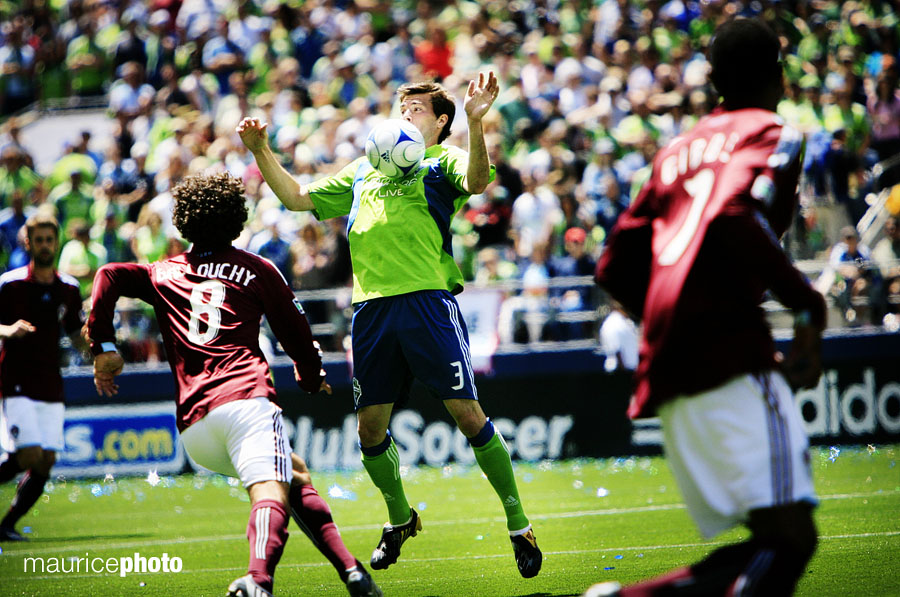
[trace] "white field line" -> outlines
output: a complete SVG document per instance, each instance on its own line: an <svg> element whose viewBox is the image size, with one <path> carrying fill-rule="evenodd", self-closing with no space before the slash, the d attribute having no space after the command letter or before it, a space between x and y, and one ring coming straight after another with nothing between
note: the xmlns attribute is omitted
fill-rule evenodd
<svg viewBox="0 0 900 597"><path fill-rule="evenodd" d="M543 555L573 555L610 552L640 552L671 549L696 548L705 548L728 544L728 542L696 542L691 543L645 546L632 546L575 550L551 551L545 551ZM481 560L503 558L509 558L509 553L497 554L431 557L427 558L403 558L405 563L418 563L453 560ZM900 531L888 531L884 532L848 534L819 536L819 540L835 540L863 538L900 536ZM21 579L42 580L58 578L70 579L79 578L94 578L101 574L61 574L56 574L36 576L32 575L12 576L11 579ZM246 566L182 570L186 573L217 573L246 571ZM317 562L313 563L280 563L278 568L313 568L331 566L326 562ZM149 576L155 573L129 573L129 576ZM103 576L115 576L115 574L106 574Z"/></svg>
<svg viewBox="0 0 900 597"><path fill-rule="evenodd" d="M686 505L679 503L623 508L616 508L555 513L551 514L539 514L528 516L533 520L547 520L653 512L658 511L683 510ZM141 548L168 545L182 545L208 542L246 540L246 534L230 534L202 537L176 538L103 544L102 547L107 550ZM2 555L13 555L30 556L46 554L58 554L66 552L80 552L89 551L87 548L96 542L86 542L80 545L28 550L4 549ZM868 493L838 494L819 496L820 500L837 500L896 496L897 492L870 492ZM381 529L382 525L377 524L339 526L341 533ZM505 517L486 517L474 519L465 519L465 524L485 524L506 522ZM460 525L460 520L435 520L429 519L427 523L429 527L437 526ZM702 543L702 545L714 545L714 543Z"/></svg>

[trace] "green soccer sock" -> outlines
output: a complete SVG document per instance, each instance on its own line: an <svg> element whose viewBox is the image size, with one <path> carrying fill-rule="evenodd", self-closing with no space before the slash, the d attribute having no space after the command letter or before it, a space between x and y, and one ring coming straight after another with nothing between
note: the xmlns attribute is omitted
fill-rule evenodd
<svg viewBox="0 0 900 597"><path fill-rule="evenodd" d="M399 457L396 446L389 434L381 445L370 448L361 448L363 464L375 486L381 491L388 509L389 520L392 525L404 524L411 518L411 511L403 487L399 470Z"/></svg>
<svg viewBox="0 0 900 597"><path fill-rule="evenodd" d="M496 431L487 443L479 447L472 446L478 463L501 500L507 517L507 526L509 531L521 530L528 526L529 522L522 507L513 471L510 455L506 445L500 433Z"/></svg>

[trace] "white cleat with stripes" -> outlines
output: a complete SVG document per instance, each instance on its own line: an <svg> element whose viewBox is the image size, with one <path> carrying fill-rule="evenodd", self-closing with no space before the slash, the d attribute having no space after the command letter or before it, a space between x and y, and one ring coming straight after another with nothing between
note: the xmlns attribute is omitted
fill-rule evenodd
<svg viewBox="0 0 900 597"><path fill-rule="evenodd" d="M260 586L255 582L250 574L249 574L235 580L229 586L225 597L273 597L271 593Z"/></svg>

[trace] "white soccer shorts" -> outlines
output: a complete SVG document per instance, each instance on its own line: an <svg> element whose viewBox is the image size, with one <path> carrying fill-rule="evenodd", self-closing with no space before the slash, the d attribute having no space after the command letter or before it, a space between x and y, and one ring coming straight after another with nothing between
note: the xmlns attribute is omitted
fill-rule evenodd
<svg viewBox="0 0 900 597"><path fill-rule="evenodd" d="M182 443L189 456L199 465L212 471L240 479L245 488L262 481L276 481L290 483L292 477L291 448L284 429L281 409L265 397L228 402L215 408L181 433Z"/></svg>
<svg viewBox="0 0 900 597"><path fill-rule="evenodd" d="M0 399L0 447L7 452L14 452L19 448L39 446L45 450L59 452L65 448L63 430L65 407L62 402L46 402L25 397L7 397Z"/></svg>
<svg viewBox="0 0 900 597"><path fill-rule="evenodd" d="M762 375L741 375L714 389L691 396L680 397L659 407L662 424L667 462L682 492L687 508L704 536L711 537L735 525L746 521L751 510L805 501L816 503L808 451L809 443L790 389L781 373L772 372Z"/></svg>

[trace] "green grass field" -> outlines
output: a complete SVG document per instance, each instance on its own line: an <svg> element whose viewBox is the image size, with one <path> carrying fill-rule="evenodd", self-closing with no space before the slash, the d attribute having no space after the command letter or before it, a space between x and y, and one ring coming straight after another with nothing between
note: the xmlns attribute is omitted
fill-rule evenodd
<svg viewBox="0 0 900 597"><path fill-rule="evenodd" d="M406 543L399 563L374 575L386 595L425 596L575 596L598 580L635 581L699 559L720 543L739 539L745 531L737 530L712 542L703 541L691 522L663 459L657 458L558 461L516 465L521 493L546 559L539 577L527 581L518 576L498 501L479 470L466 467L414 468L404 472L408 496L423 517L424 531ZM249 506L245 492L222 477L186 476L163 478L156 487L139 478L55 483L18 527L28 527L28 545L3 543L0 558L0 595L221 596L231 580L245 573L248 547L244 536ZM819 549L797 591L806 596L900 596L900 467L896 466L900 446L880 446L876 449L843 447L836 459L828 449L814 451L814 470L821 503L817 516L821 539ZM326 494L348 548L366 563L377 540L387 511L363 471L313 475L321 494ZM276 579L277 595L346 595L334 571L291 522L291 534ZM74 566L67 558L118 558L136 553L144 557L178 556L184 564L181 573L108 574L23 571L26 557L56 558ZM13 495L13 483L0 487L0 503L4 509Z"/></svg>

